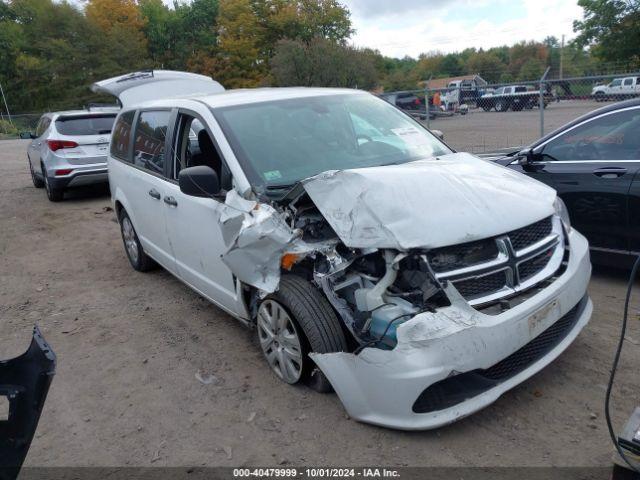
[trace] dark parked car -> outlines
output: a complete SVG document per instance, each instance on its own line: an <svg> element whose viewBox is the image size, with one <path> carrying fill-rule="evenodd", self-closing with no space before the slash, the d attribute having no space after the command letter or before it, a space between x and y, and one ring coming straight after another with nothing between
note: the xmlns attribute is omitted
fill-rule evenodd
<svg viewBox="0 0 640 480"><path fill-rule="evenodd" d="M495 160L496 162L524 173L556 189L567 206L573 226L589 239L593 262L626 265L633 256L640 254L640 99L634 99L608 106L589 113L552 132L526 148Z"/></svg>

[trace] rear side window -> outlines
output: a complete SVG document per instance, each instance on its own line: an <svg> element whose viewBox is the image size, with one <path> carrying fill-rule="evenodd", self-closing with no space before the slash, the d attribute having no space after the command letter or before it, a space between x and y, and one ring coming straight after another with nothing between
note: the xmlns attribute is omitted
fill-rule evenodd
<svg viewBox="0 0 640 480"><path fill-rule="evenodd" d="M132 127L135 111L131 111L121 114L113 129L111 144L111 156L122 159L122 160L129 161L128 157L129 153L130 142Z"/></svg>
<svg viewBox="0 0 640 480"><path fill-rule="evenodd" d="M155 174L164 175L165 153L165 142L171 111L142 111L139 116L136 127L134 150L134 164Z"/></svg>
<svg viewBox="0 0 640 480"><path fill-rule="evenodd" d="M49 117L42 117L38 124L36 128L36 136L39 137L46 131L50 124L51 120Z"/></svg>
<svg viewBox="0 0 640 480"><path fill-rule="evenodd" d="M111 113L110 115L101 115L61 117L56 120L56 130L63 135L77 136L100 135L110 134L112 130L116 115Z"/></svg>

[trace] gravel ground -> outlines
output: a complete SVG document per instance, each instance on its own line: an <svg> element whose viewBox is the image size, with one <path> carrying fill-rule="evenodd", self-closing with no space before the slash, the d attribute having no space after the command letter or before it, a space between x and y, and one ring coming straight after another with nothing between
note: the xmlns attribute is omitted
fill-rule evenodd
<svg viewBox="0 0 640 480"><path fill-rule="evenodd" d="M557 361L486 409L451 426L434 431L406 433L360 424L348 418L337 397L282 384L266 367L251 332L162 270L146 274L134 273L126 259L106 188L78 190L60 204L49 203L43 191L33 188L26 164L26 141L0 141L0 359L19 354L28 344L32 325L37 321L59 358L58 370L26 464L32 466L169 466L308 465L473 466L609 466L612 450L607 436L603 411L605 385L617 338L625 284L625 272L596 270L590 288L596 311L589 326ZM637 367L640 363L638 303L633 301L633 319L621 365L614 402L616 426L620 426L633 409L638 387ZM196 379L196 373L215 376L215 382L205 386Z"/></svg>
<svg viewBox="0 0 640 480"><path fill-rule="evenodd" d="M494 111L472 110L466 115L455 115L451 117L438 117L430 122L431 128L438 129L444 133L446 142L458 150L480 153L506 147L523 146L533 142L540 137L540 111L536 108L532 110L499 112ZM589 100L587 101L565 101L558 103L552 103L544 110L544 125L546 134L583 114L606 105Z"/></svg>

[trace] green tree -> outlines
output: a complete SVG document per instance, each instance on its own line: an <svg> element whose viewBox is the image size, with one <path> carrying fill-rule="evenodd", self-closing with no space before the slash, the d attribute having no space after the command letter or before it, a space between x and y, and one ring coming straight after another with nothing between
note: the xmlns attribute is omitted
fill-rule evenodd
<svg viewBox="0 0 640 480"><path fill-rule="evenodd" d="M376 52L369 50L364 50L334 42L325 38L319 37L307 42L296 40L282 40L278 43L275 55L271 62L273 76L277 84L281 86L305 86L340 87L370 89L377 85L377 73L375 67L375 60Z"/></svg>
<svg viewBox="0 0 640 480"><path fill-rule="evenodd" d="M604 61L638 62L640 58L640 0L579 0L577 4L584 9L583 19L574 22L574 31L579 33L574 42L580 47L590 46L595 56Z"/></svg>

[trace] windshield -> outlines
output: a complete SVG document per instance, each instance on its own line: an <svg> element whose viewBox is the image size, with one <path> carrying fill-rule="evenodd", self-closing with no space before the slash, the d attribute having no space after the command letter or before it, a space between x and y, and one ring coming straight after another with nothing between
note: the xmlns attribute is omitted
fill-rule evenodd
<svg viewBox="0 0 640 480"><path fill-rule="evenodd" d="M59 133L65 135L101 135L111 133L112 128L115 120L116 114L108 114L97 116L97 115L62 117L56 120L56 128Z"/></svg>
<svg viewBox="0 0 640 480"><path fill-rule="evenodd" d="M404 163L423 158L452 153L445 145L419 124L386 102L372 95L359 93L282 100L214 109L214 113L251 183L271 187L288 186L308 177L330 170L338 170Z"/></svg>

